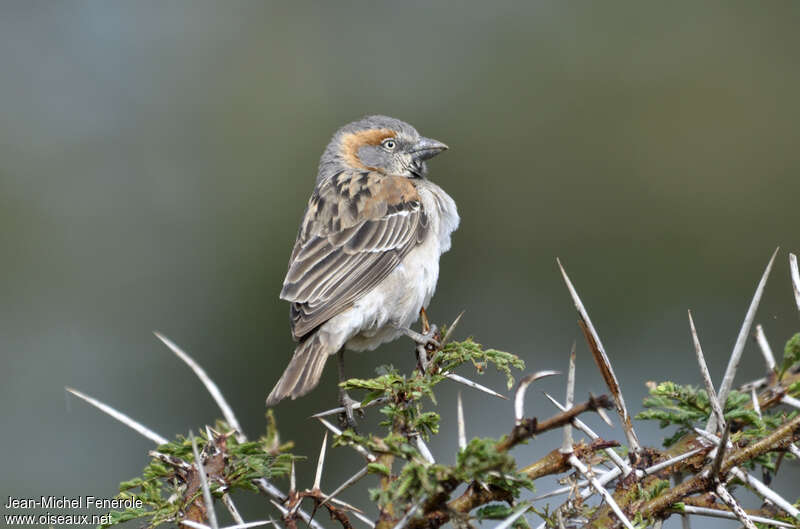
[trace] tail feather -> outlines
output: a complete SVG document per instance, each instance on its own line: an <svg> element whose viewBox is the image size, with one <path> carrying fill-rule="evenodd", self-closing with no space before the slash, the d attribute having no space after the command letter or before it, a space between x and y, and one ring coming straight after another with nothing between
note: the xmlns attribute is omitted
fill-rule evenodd
<svg viewBox="0 0 800 529"><path fill-rule="evenodd" d="M286 397L297 398L311 391L319 382L326 360L330 354L327 347L323 345L319 337L315 334L296 347L293 357L283 374L270 393L266 401L266 406L271 407Z"/></svg>

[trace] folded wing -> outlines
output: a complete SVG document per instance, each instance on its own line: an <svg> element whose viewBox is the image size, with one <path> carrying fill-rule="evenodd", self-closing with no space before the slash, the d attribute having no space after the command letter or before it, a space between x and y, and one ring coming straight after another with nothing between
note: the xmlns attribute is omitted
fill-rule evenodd
<svg viewBox="0 0 800 529"><path fill-rule="evenodd" d="M399 264L404 256L424 239L427 228L427 220L416 189L411 181L403 177L387 176L372 172L348 174L342 173L320 183L310 201L291 258L281 294L281 298L292 302L290 312L293 337L300 340L331 318L345 310L379 283Z"/></svg>

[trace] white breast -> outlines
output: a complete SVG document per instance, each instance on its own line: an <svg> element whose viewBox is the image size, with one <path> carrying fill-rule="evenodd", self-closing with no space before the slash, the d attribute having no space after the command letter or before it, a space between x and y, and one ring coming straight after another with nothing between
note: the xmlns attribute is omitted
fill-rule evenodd
<svg viewBox="0 0 800 529"><path fill-rule="evenodd" d="M410 327L418 318L420 309L427 306L435 290L438 278L440 255L450 249L452 232L458 228L459 218L454 200L438 186L428 181L422 181L417 186L423 207L430 224L429 235L421 244L406 255L402 262L378 285L348 309L330 320L320 330L331 342L345 345L349 349L360 351L374 349L383 343L397 338L401 334L396 327Z"/></svg>

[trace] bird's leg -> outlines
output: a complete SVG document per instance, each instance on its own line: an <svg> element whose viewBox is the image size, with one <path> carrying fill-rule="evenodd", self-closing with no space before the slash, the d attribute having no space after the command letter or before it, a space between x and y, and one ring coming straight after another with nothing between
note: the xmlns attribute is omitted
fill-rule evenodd
<svg viewBox="0 0 800 529"><path fill-rule="evenodd" d="M340 385L339 394L340 405L345 408L344 412L339 415L340 423L345 427L349 427L356 431L356 425L353 406L359 402L350 397L345 389ZM344 374L344 353L343 349L338 352L337 356L338 372L340 384L347 379ZM359 410L362 416L363 416L363 411Z"/></svg>

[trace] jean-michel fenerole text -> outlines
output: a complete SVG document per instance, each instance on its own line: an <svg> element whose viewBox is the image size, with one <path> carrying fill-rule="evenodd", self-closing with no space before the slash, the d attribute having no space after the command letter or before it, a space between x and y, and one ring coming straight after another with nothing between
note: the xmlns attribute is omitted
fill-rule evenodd
<svg viewBox="0 0 800 529"><path fill-rule="evenodd" d="M20 497L8 496L7 500L3 506L7 509L114 509L141 508L143 504L141 499L137 499L103 498L90 495L72 497L48 495L50 496L31 497L27 498Z"/></svg>

